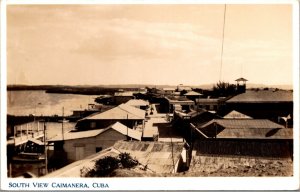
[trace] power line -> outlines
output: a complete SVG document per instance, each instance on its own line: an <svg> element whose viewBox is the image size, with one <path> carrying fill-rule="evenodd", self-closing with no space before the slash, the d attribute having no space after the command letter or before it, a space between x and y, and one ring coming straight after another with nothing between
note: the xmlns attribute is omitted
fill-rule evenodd
<svg viewBox="0 0 300 192"><path fill-rule="evenodd" d="M226 5L225 3L224 10L223 23L223 27L222 42L221 57L220 73L219 79L221 82L222 78L222 72L223 58L223 52L224 38L225 26L226 12Z"/></svg>

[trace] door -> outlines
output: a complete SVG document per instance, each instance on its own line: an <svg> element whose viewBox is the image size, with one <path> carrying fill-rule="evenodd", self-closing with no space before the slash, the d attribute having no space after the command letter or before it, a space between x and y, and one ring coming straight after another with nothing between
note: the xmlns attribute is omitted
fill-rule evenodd
<svg viewBox="0 0 300 192"><path fill-rule="evenodd" d="M75 147L75 156L76 160L80 160L84 158L84 147L82 146L78 147Z"/></svg>

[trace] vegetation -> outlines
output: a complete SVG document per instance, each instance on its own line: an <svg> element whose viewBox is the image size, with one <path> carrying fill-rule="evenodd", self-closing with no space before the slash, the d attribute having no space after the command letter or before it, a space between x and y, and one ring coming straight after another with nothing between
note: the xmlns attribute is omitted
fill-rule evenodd
<svg viewBox="0 0 300 192"><path fill-rule="evenodd" d="M219 81L216 85L213 86L213 90L212 95L215 97L225 97L232 96L236 94L237 94L237 92L236 85L232 84L230 84L226 82Z"/></svg>
<svg viewBox="0 0 300 192"><path fill-rule="evenodd" d="M81 174L81 177L108 177L114 170L119 169L128 169L133 168L139 164L139 162L131 157L129 153L120 153L118 157L114 157L108 156L104 158L100 159L96 161L94 167L91 169L84 167L84 168L80 170Z"/></svg>

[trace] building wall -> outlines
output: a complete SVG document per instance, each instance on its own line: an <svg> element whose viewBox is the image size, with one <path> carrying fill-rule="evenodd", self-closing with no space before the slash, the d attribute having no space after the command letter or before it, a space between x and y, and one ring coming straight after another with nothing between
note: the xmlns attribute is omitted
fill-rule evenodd
<svg viewBox="0 0 300 192"><path fill-rule="evenodd" d="M112 129L109 129L100 135L95 138L95 141L96 147L102 147L102 149L104 149L110 147L114 145L116 141L122 140L126 140L127 138L127 136L120 133Z"/></svg>
<svg viewBox="0 0 300 192"><path fill-rule="evenodd" d="M70 140L66 140L64 144L64 149L67 154L67 158L70 163L79 159L76 159L76 147L84 147L84 151L83 158L93 154L96 153L96 147L100 148L105 149L112 146L116 141L121 140L126 140L126 136L112 129L110 129L97 136L93 137L77 139Z"/></svg>
<svg viewBox="0 0 300 192"><path fill-rule="evenodd" d="M276 123L278 121L278 117L281 116L293 115L293 102L283 102L281 103L226 103L226 108L227 112L230 111L235 110L252 117L254 118L261 119L263 118L272 120Z"/></svg>
<svg viewBox="0 0 300 192"><path fill-rule="evenodd" d="M218 102L198 102L197 105L198 108L200 109L200 108L208 110L215 110L215 111L219 109L219 105Z"/></svg>
<svg viewBox="0 0 300 192"><path fill-rule="evenodd" d="M84 156L88 156L96 152L95 149L95 137L91 137L89 138L85 138L70 140L66 140L64 144L64 150L67 154L67 158L69 162L77 161L76 160L76 147L84 147Z"/></svg>
<svg viewBox="0 0 300 192"><path fill-rule="evenodd" d="M134 125L139 124L143 124L143 120L136 120L118 119L112 119L110 120L85 120L77 123L76 128L76 129L81 130L88 130L95 129L106 128L115 123L118 122L122 123L122 124L131 128L133 128Z"/></svg>
<svg viewBox="0 0 300 192"><path fill-rule="evenodd" d="M201 155L224 156L242 156L255 157L276 158L292 158L293 150L293 144L292 140L286 140L264 139L205 139L203 140L198 140L193 146L197 156Z"/></svg>

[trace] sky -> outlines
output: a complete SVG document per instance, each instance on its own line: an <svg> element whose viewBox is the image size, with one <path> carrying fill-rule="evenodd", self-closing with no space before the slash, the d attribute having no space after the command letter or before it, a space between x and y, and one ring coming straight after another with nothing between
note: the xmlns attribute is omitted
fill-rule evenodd
<svg viewBox="0 0 300 192"><path fill-rule="evenodd" d="M292 72L293 68L292 42L292 5L251 5L226 4L222 66L221 57L225 4L209 5L205 4L187 5L100 5L7 5L7 83L36 85L45 84L78 85L123 84L140 84L197 85L215 83L219 80L234 83L235 78L244 77L251 83L256 83L268 85L293 84Z"/></svg>

